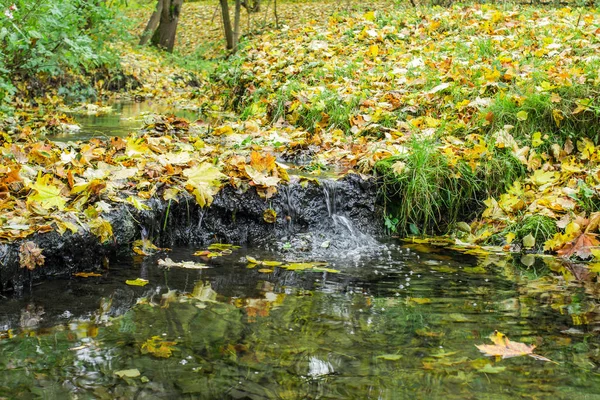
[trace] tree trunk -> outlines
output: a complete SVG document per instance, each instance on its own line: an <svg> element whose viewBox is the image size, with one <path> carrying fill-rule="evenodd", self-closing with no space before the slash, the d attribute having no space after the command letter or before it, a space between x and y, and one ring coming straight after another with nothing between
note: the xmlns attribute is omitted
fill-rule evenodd
<svg viewBox="0 0 600 400"><path fill-rule="evenodd" d="M230 50L234 48L234 38L229 11L228 0L220 0L221 9L222 13L222 17L224 29L224 33L226 41L226 48Z"/></svg>
<svg viewBox="0 0 600 400"><path fill-rule="evenodd" d="M152 45L166 49L168 52L172 52L174 47L178 20L181 10L183 0L162 0L163 4L159 25L151 39Z"/></svg>
<svg viewBox="0 0 600 400"><path fill-rule="evenodd" d="M236 0L235 5L234 21L233 42L233 52L236 52L238 48L240 34L240 30L241 8L241 0Z"/></svg>
<svg viewBox="0 0 600 400"><path fill-rule="evenodd" d="M279 20L277 10L277 0L274 0L274 13L276 25L276 29L279 29Z"/></svg>
<svg viewBox="0 0 600 400"><path fill-rule="evenodd" d="M149 20L146 27L141 35L139 45L145 45L152 36L158 26L163 7L164 0L157 0L156 8Z"/></svg>

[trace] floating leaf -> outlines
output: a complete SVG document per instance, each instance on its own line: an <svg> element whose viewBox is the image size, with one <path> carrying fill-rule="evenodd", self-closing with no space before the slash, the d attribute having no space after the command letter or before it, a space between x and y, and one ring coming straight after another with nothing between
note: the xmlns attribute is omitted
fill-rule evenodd
<svg viewBox="0 0 600 400"><path fill-rule="evenodd" d="M148 284L149 282L148 280L140 278L137 278L133 280L126 280L125 284L132 286L142 286L142 287Z"/></svg>
<svg viewBox="0 0 600 400"><path fill-rule="evenodd" d="M85 278L94 277L100 277L103 275L98 273L92 272L78 272L72 275L72 276Z"/></svg>
<svg viewBox="0 0 600 400"><path fill-rule="evenodd" d="M259 264L260 262L254 258L250 256L246 255L248 256L245 257L248 262L248 263L253 264Z"/></svg>
<svg viewBox="0 0 600 400"><path fill-rule="evenodd" d="M208 247L209 250L227 250L238 249L241 247L239 246L230 244L220 243L213 243L212 245L211 243Z"/></svg>
<svg viewBox="0 0 600 400"><path fill-rule="evenodd" d="M489 338L495 343L492 345L488 345L484 344L475 346L487 356L496 356L504 358L508 358L526 355L530 356L533 358L543 361L552 361L544 357L532 353L535 348L535 345L528 345L523 343L510 341L507 336L497 331L495 331Z"/></svg>
<svg viewBox="0 0 600 400"><path fill-rule="evenodd" d="M523 246L526 248L533 248L535 245L535 241L536 243L535 237L530 234L529 234L523 238Z"/></svg>
<svg viewBox="0 0 600 400"><path fill-rule="evenodd" d="M206 265L201 263L197 263L190 261L175 262L167 257L168 258L158 260L158 265L165 268L170 268L177 267L175 268L194 269L205 269L210 268Z"/></svg>

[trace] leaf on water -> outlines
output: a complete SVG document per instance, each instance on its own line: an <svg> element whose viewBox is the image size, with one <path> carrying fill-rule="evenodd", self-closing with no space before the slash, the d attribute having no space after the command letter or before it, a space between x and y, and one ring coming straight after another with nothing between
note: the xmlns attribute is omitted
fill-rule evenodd
<svg viewBox="0 0 600 400"><path fill-rule="evenodd" d="M228 250L238 249L241 247L239 246L230 244L220 243L213 243L207 247L209 251L210 250Z"/></svg>
<svg viewBox="0 0 600 400"><path fill-rule="evenodd" d="M477 266L473 267L467 267L463 268L463 271L467 273L476 274L485 274L488 272L484 267L480 266Z"/></svg>
<svg viewBox="0 0 600 400"><path fill-rule="evenodd" d="M140 286L142 287L148 284L149 282L148 280L140 278L138 278L134 280L127 280L124 282L128 285L133 286Z"/></svg>
<svg viewBox="0 0 600 400"><path fill-rule="evenodd" d="M134 378L140 376L140 371L137 369L126 369L128 370L124 370L116 371L114 373L115 375L121 378L126 378L124 377L130 378Z"/></svg>
<svg viewBox="0 0 600 400"><path fill-rule="evenodd" d="M266 273L266 274L274 272L273 271L273 269L263 268L259 269L258 272L262 273Z"/></svg>
<svg viewBox="0 0 600 400"><path fill-rule="evenodd" d="M192 261L188 261L176 262L167 257L168 258L158 260L158 265L165 268L172 268L172 267L188 269L205 269L210 268L206 265L201 263L196 263Z"/></svg>
<svg viewBox="0 0 600 400"><path fill-rule="evenodd" d="M487 356L495 356L505 358L517 357L520 356L527 355L542 361L552 361L544 357L532 353L535 348L535 345L528 345L523 343L510 341L507 336L502 333L495 331L489 338L495 343L491 345L484 344L480 345L475 345L479 350Z"/></svg>
<svg viewBox="0 0 600 400"><path fill-rule="evenodd" d="M19 249L19 264L21 268L26 268L29 270L34 270L38 266L42 266L45 262L45 258L42 254L43 249L39 248L36 243L31 241L27 241L22 244Z"/></svg>
<svg viewBox="0 0 600 400"><path fill-rule="evenodd" d="M248 263L253 264L258 264L256 265L260 264L260 262L254 258L250 256L246 255L248 256L245 257Z"/></svg>
<svg viewBox="0 0 600 400"><path fill-rule="evenodd" d="M296 263L292 263L284 265L281 267L290 270L306 270L315 268L319 268L326 267L328 263L320 262L300 262Z"/></svg>
<svg viewBox="0 0 600 400"><path fill-rule="evenodd" d="M403 356L399 354L386 354L375 357L378 359L382 359L388 361L395 361L400 360Z"/></svg>
<svg viewBox="0 0 600 400"><path fill-rule="evenodd" d="M261 261L261 264L268 267L277 267L283 265L283 262L275 261Z"/></svg>
<svg viewBox="0 0 600 400"><path fill-rule="evenodd" d="M312 271L317 272L321 272L336 273L340 273L340 271L335 269L320 267L314 267L312 270Z"/></svg>
<svg viewBox="0 0 600 400"><path fill-rule="evenodd" d="M73 274L74 275L72 276L85 278L92 277L99 277L103 275L98 273L92 272L80 272Z"/></svg>

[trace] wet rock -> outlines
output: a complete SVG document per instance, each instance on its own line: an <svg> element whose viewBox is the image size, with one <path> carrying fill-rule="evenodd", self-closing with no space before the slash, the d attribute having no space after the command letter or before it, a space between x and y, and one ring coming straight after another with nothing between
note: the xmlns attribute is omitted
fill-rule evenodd
<svg viewBox="0 0 600 400"><path fill-rule="evenodd" d="M177 245L202 245L214 242L245 244L254 246L279 247L293 244L301 251L337 251L355 247L373 235L382 234L383 227L376 202L376 185L374 180L365 180L353 173L337 181L324 180L319 183L310 181L303 185L298 181L282 186L277 194L268 200L262 199L253 188L246 191L237 190L229 186L223 188L215 198L212 205L205 209L200 208L191 196L184 194L176 201L167 202L160 199L153 199L148 202L151 210L139 211L126 204L117 205L111 212L103 216L112 224L114 236L109 243L101 244L95 236L88 232L58 234L54 232L37 235L27 239L33 241L41 248L46 259L44 266L29 272L19 267L19 247L21 242L0 244L0 290L19 292L34 280L56 275L68 275L82 269L89 270L101 267L105 258L112 258L131 254L131 245L134 240L144 237L161 247L169 247ZM266 209L273 209L277 215L274 223L265 223L263 216Z"/></svg>

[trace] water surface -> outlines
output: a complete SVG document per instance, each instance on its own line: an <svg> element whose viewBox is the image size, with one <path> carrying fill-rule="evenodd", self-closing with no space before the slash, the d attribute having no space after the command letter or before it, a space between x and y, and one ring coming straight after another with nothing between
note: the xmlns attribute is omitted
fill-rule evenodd
<svg viewBox="0 0 600 400"><path fill-rule="evenodd" d="M513 260L491 255L476 257L397 242L384 244L363 255L348 254L343 258L333 256L327 261L340 273L285 270L279 267L249 266L244 257L248 254L259 260L285 260L289 255L250 249L235 249L232 254L209 260L210 270L161 269L156 262L160 258L201 261L191 253L201 249L182 248L163 254L114 265L100 277L57 279L34 287L32 293L21 298L5 298L0 305L0 395L8 398L105 399L123 398L278 399L336 399L469 398L512 399L517 398L600 399L598 320L596 276L588 271L550 259L538 259L529 268ZM492 342L486 337L497 328L512 340L537 345L536 353L554 360L555 364L524 357L501 360L483 356L474 345ZM145 278L151 282L145 287L126 286L125 279Z"/></svg>

